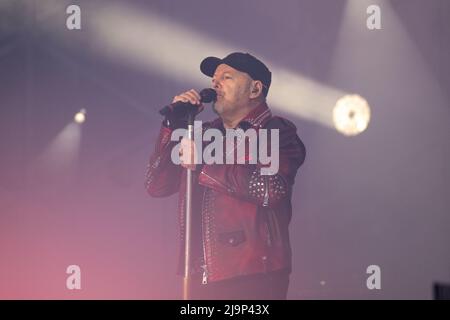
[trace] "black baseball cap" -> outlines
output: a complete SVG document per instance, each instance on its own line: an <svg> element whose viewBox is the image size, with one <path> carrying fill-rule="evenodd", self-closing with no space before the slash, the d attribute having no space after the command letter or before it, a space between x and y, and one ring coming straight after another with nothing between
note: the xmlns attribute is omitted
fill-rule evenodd
<svg viewBox="0 0 450 320"><path fill-rule="evenodd" d="M253 80L257 80L261 81L264 87L263 92L266 97L271 83L271 73L265 64L253 56L248 53L234 52L222 59L215 57L208 57L203 60L200 65L200 69L202 73L210 77L214 75L216 68L221 64L225 64L230 66L237 70L247 73Z"/></svg>

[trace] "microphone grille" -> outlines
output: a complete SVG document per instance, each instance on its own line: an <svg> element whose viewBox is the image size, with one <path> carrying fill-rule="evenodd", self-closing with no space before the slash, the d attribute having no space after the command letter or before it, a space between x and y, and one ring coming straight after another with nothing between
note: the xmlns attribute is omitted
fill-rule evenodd
<svg viewBox="0 0 450 320"><path fill-rule="evenodd" d="M215 90L211 88L204 88L206 89L201 90L200 94L201 98L201 102L205 103L209 103L213 101L216 101L217 97L217 94Z"/></svg>

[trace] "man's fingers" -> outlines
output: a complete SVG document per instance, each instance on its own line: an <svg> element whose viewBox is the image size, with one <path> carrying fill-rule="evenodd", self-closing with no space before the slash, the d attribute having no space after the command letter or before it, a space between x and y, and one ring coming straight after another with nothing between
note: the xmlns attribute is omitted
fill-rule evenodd
<svg viewBox="0 0 450 320"><path fill-rule="evenodd" d="M196 153L195 147L195 143L191 140L184 138L181 140L180 149L180 153L179 151L180 159L182 164L192 164L195 162L196 156L195 151Z"/></svg>
<svg viewBox="0 0 450 320"><path fill-rule="evenodd" d="M181 166L187 169L189 169L193 171L197 170L196 169L196 165L194 164L191 165L185 164L182 163Z"/></svg>
<svg viewBox="0 0 450 320"><path fill-rule="evenodd" d="M188 91L193 94L199 102L201 101L201 97L200 95L196 90L192 89Z"/></svg>
<svg viewBox="0 0 450 320"><path fill-rule="evenodd" d="M172 102L173 103L181 101L186 103L188 102L192 104L197 104L195 105L202 103L200 102L201 98L200 95L193 89L190 90L179 95L175 96Z"/></svg>
<svg viewBox="0 0 450 320"><path fill-rule="evenodd" d="M188 99L190 103L195 104L200 104L200 98L196 92L192 90L185 93L184 94Z"/></svg>

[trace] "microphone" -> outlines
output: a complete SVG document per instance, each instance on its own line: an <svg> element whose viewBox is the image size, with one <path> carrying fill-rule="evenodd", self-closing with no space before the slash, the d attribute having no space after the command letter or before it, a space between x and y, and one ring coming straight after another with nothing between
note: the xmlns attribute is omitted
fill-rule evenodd
<svg viewBox="0 0 450 320"><path fill-rule="evenodd" d="M197 111L198 106L192 104L188 102L179 101L174 103L173 103L162 108L159 113L164 116L174 113L182 117L185 113L192 111ZM209 103L217 100L217 94L215 90L211 88L206 88L202 90L201 89L200 93L201 100L200 98L201 103Z"/></svg>

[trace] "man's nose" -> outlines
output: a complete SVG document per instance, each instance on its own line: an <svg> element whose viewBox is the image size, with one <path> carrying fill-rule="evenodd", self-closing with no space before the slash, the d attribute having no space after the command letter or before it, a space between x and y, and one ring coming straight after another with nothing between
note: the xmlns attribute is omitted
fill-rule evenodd
<svg viewBox="0 0 450 320"><path fill-rule="evenodd" d="M213 88L216 89L218 89L220 85L220 82L218 80L214 79L212 79Z"/></svg>

